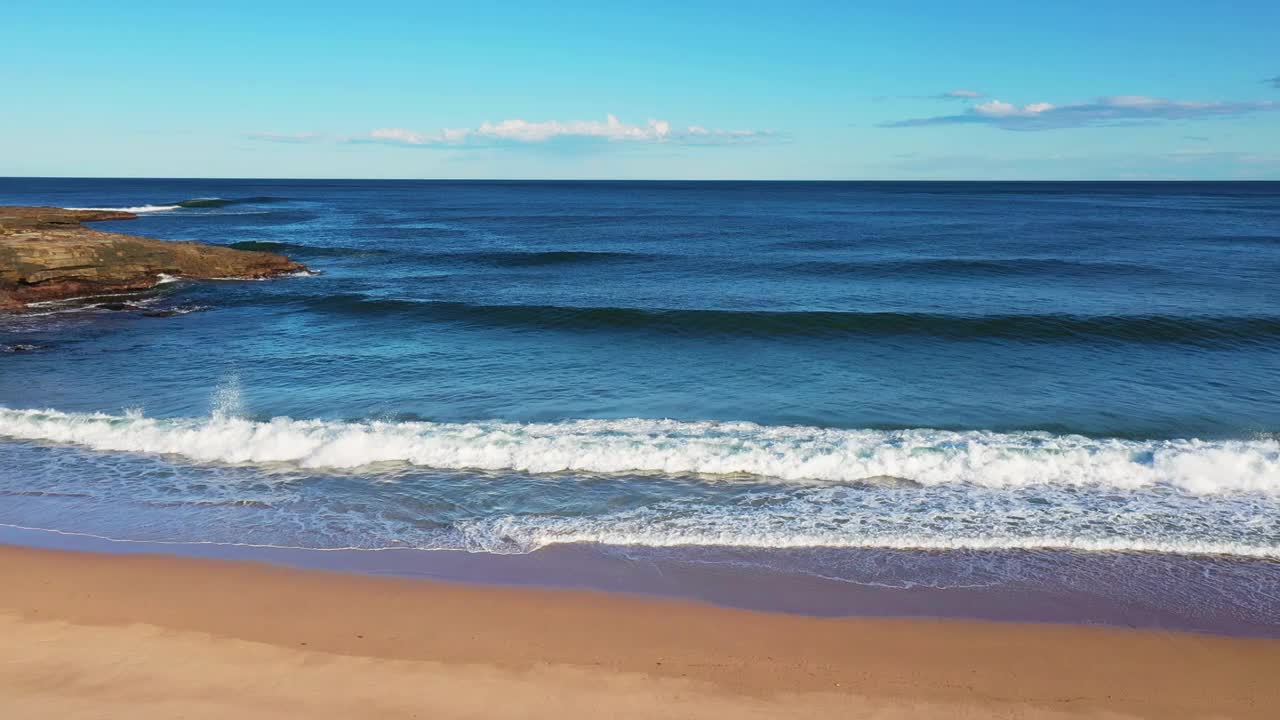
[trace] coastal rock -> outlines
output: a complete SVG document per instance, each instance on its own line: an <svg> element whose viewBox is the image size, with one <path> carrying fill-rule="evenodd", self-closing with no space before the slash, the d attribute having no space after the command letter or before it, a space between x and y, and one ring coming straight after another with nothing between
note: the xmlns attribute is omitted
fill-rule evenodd
<svg viewBox="0 0 1280 720"><path fill-rule="evenodd" d="M28 303L104 293L149 289L166 277L259 279L306 271L306 267L282 255L266 252L240 250L185 241L169 241L105 232L85 227L80 223L137 218L131 213L118 211L70 210L57 208L0 206L0 311L18 311Z"/></svg>

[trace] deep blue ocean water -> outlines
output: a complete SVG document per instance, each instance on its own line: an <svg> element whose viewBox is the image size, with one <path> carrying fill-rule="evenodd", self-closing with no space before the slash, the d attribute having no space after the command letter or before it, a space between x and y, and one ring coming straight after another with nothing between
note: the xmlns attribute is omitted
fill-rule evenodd
<svg viewBox="0 0 1280 720"><path fill-rule="evenodd" d="M805 183L278 181L2 179L0 204L146 209L137 220L98 224L106 230L283 252L320 273L265 282L170 282L149 293L48 305L0 326L0 522L125 538L323 547L413 547L523 553L552 543L585 542L619 547L1061 549L1083 552L1140 551L1276 560L1280 548L1280 183Z"/></svg>

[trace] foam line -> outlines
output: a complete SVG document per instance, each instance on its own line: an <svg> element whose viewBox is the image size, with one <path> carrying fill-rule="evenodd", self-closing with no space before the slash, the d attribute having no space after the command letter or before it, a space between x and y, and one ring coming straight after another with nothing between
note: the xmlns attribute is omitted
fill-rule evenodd
<svg viewBox="0 0 1280 720"><path fill-rule="evenodd" d="M474 422L466 423L301 420L283 417L261 422L218 414L208 418L174 419L0 408L0 438L71 444L95 450L175 456L196 463L284 463L308 469L345 469L390 462L442 469L512 470L532 473L581 472L602 473L748 475L800 483L845 483L885 477L904 479L925 486L960 483L997 488L1039 485L1098 486L1130 490L1164 484L1198 496L1247 492L1280 495L1280 441L1269 438L1209 441L1193 439L1155 440L1100 439L1035 432L1006 433L926 430L882 431L643 419L577 420L549 423Z"/></svg>

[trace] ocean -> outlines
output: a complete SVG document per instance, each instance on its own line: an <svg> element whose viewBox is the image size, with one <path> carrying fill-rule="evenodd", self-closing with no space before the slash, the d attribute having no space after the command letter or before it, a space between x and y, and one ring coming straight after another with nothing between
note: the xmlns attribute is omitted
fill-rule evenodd
<svg viewBox="0 0 1280 720"><path fill-rule="evenodd" d="M320 549L408 548L508 555L581 545L632 558L762 568L845 583L901 587L1088 587L1124 602L1163 596L1189 616L1208 597L1225 618L1280 629L1280 183L720 182L533 182L0 179L0 204L135 209L138 220L95 224L103 230L285 253L318 273L263 282L174 280L146 293L45 304L26 316L0 317L0 525L131 541Z"/></svg>

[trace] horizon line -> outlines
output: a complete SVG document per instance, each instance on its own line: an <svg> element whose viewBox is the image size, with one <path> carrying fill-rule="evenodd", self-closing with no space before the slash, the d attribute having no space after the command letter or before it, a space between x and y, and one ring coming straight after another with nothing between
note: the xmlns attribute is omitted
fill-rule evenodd
<svg viewBox="0 0 1280 720"><path fill-rule="evenodd" d="M409 177L387 178L357 177L283 177L255 176L140 176L78 175L0 175L0 180L149 180L327 182L421 182L484 183L488 182L615 183L637 182L644 183L920 183L1280 183L1280 179L1252 178L1130 178L1126 179L1108 178L1041 179L979 178L954 179L930 178L855 179L813 178L802 179L780 178L571 178L507 177L477 178L419 178Z"/></svg>

